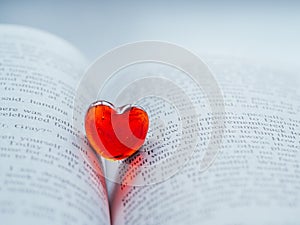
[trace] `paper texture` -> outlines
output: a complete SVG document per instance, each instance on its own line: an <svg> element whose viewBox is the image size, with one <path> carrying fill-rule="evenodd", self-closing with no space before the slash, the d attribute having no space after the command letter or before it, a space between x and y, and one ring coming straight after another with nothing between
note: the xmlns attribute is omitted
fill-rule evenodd
<svg viewBox="0 0 300 225"><path fill-rule="evenodd" d="M72 127L72 111L74 91L86 63L85 59L69 44L50 34L28 28L11 26L0 26L0 91L1 95L0 120L1 133L0 140L0 219L7 224L90 224L109 224L109 210L105 185L101 166L94 155L89 154L90 161L94 164L93 168L82 158L81 153L89 152L87 143L83 144L82 135Z"/></svg>
<svg viewBox="0 0 300 225"><path fill-rule="evenodd" d="M209 124L213 122L210 115L203 112L199 119L199 144L195 153L192 158L178 174L164 182L153 185L138 187L115 185L112 194L111 206L113 224L241 224L299 224L300 196L300 152L300 135L299 131L300 121L300 106L299 77L262 68L256 65L230 58L226 60L216 58L212 60L208 60L208 64L219 82L224 94L226 112L223 116L225 120L225 129L223 142L219 153L215 161L207 171L200 172L199 162L202 148L207 143L209 134ZM199 106L205 100L201 94L194 93L195 99L199 100ZM160 151L156 151L154 146L153 151L159 159ZM131 177L135 177L135 175L131 171ZM169 113L166 107L164 113Z"/></svg>

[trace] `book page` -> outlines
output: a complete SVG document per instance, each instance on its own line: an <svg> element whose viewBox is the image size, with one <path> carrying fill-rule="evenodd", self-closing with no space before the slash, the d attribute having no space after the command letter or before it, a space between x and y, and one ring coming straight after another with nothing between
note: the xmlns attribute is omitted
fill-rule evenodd
<svg viewBox="0 0 300 225"><path fill-rule="evenodd" d="M207 225L258 224L299 224L300 199L300 103L299 80L297 76L247 63L233 59L215 58L217 59L207 61L220 85L224 95L226 113L222 115L225 120L225 127L223 141L217 157L211 166L204 172L200 171L199 162L202 147L207 141L209 124L213 122L211 116L204 110L199 120L199 143L194 154L189 162L173 177L157 184L141 186L129 186L117 184L110 184L112 220L112 224L203 224ZM164 159L164 149L158 145L147 146L147 153L155 159L159 156ZM165 107L165 103L156 104L156 113L172 114L169 107ZM199 101L199 106L204 99L201 94L193 93L194 97ZM172 141L166 141L168 148L172 148ZM133 171L129 171L131 176L127 179L136 177ZM138 175L149 179L147 173ZM173 128L166 126L166 133ZM145 163L140 161L136 165Z"/></svg>
<svg viewBox="0 0 300 225"><path fill-rule="evenodd" d="M84 137L72 124L72 114L74 91L86 65L86 61L79 52L66 42L48 33L24 27L1 25L0 30L0 102L0 132L0 219L2 224L52 224L89 224L110 224L109 209L105 184L100 163L90 150ZM90 162L83 159L81 153L86 155Z"/></svg>

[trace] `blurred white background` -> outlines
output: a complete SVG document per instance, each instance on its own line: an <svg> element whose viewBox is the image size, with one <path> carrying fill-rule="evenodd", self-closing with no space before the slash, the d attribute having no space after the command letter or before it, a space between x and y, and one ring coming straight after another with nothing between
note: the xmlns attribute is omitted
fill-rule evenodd
<svg viewBox="0 0 300 225"><path fill-rule="evenodd" d="M173 1L119 1L39 1L30 0L26 1L0 0L0 22L21 24L43 29L62 37L75 45L91 60L118 45L139 40L163 40L179 44L191 50L200 55L210 54L215 55L226 55L247 58L275 64L280 64L290 67L300 67L298 62L300 58L300 1Z"/></svg>

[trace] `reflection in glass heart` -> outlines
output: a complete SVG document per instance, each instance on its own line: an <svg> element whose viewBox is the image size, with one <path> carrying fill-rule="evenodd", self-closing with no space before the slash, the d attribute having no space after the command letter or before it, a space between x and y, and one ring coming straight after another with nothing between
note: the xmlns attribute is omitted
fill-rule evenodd
<svg viewBox="0 0 300 225"><path fill-rule="evenodd" d="M143 109L136 106L126 105L119 108L115 108L114 105L106 101L98 101L92 104L91 104L86 114L85 121L85 127L87 139L94 150L104 158L112 160L119 160L127 158L136 152L144 143L149 127L149 119L147 114Z"/></svg>

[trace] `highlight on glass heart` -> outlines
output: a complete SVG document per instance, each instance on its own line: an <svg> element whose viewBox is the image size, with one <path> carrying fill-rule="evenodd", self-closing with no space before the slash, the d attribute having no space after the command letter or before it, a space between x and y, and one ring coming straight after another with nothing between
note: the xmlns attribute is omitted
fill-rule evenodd
<svg viewBox="0 0 300 225"><path fill-rule="evenodd" d="M121 160L133 155L137 151L138 151L145 141L149 126L149 119L146 111L138 106L128 105L116 108L112 103L103 100L99 100L91 104L85 116L85 129L87 138L90 144L96 152L106 159L115 160Z"/></svg>
<svg viewBox="0 0 300 225"><path fill-rule="evenodd" d="M106 179L117 183L136 186L150 185L167 180L181 170L193 157L199 166L199 171L205 171L213 162L216 156L223 137L224 124L223 117L218 116L225 112L222 93L209 68L194 54L179 46L165 42L155 41L142 41L121 46L112 50L95 60L87 69L77 88L74 102L73 115L73 125L79 140L86 145L86 149L81 149L82 156L89 163L88 152L93 150L102 158L104 175ZM210 121L203 121L204 115L210 117Z"/></svg>

